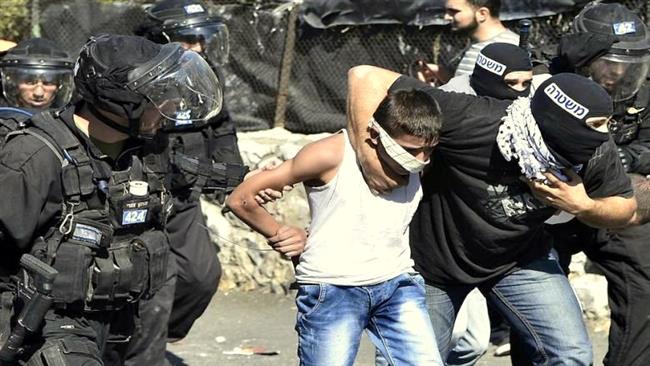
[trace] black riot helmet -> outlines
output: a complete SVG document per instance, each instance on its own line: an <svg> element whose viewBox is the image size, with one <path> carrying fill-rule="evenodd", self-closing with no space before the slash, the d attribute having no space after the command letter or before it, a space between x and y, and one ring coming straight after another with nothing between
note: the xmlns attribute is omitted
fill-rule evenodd
<svg viewBox="0 0 650 366"><path fill-rule="evenodd" d="M16 107L35 109L58 108L67 104L71 100L73 85L73 70L74 62L67 53L63 51L54 42L40 38L33 38L19 43L13 48L7 51L0 61L0 72L2 76L3 94L9 104Z"/></svg>
<svg viewBox="0 0 650 366"><path fill-rule="evenodd" d="M103 34L90 39L83 47L75 67L75 83L78 93L93 114L106 124L119 131L138 138L151 138L159 129L173 126L177 128L201 126L220 112L223 102L221 85L219 80L205 60L195 52L185 50L177 43L161 45L149 41L143 37ZM110 113L127 119L128 126L119 123L111 118Z"/></svg>
<svg viewBox="0 0 650 366"><path fill-rule="evenodd" d="M160 0L146 10L149 19L136 30L136 34L144 36L157 43L179 42L186 48L199 52L212 63L223 64L227 62L229 53L229 36L228 29L221 18L210 14L206 5L201 0Z"/></svg>
<svg viewBox="0 0 650 366"><path fill-rule="evenodd" d="M586 73L608 91L615 102L629 99L635 95L645 80L650 66L650 34L644 22L633 12L620 3L602 3L595 1L586 5L573 21L573 29L575 33L591 33L614 38L614 42L607 52L589 63Z"/></svg>

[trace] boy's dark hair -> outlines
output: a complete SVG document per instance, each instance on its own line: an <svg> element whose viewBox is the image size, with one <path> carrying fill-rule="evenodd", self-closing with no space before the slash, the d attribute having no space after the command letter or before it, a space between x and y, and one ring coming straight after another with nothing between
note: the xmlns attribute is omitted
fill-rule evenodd
<svg viewBox="0 0 650 366"><path fill-rule="evenodd" d="M415 136L423 138L428 142L432 142L437 141L442 125L442 118L440 109L436 100L431 96L423 91L413 89L411 90L399 90L388 94L380 104L373 115L376 122L391 136L395 137L404 134Z"/></svg>
<svg viewBox="0 0 650 366"><path fill-rule="evenodd" d="M494 18L498 18L500 13L501 4L501 0L467 0L468 3L475 8L485 7L489 10L492 17Z"/></svg>

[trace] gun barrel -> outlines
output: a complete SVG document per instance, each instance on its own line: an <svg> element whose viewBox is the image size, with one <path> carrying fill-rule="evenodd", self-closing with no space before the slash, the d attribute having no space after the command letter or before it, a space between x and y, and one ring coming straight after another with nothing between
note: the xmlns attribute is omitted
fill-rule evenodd
<svg viewBox="0 0 650 366"><path fill-rule="evenodd" d="M519 21L519 37L520 35L519 43L519 47L523 48L527 50L529 48L528 45L529 37L530 33L530 29L532 26L532 21L529 19L523 19Z"/></svg>

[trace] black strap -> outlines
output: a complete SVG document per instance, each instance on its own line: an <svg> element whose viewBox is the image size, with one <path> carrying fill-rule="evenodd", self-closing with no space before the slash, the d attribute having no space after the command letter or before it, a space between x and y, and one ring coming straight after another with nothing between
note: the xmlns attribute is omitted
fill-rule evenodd
<svg viewBox="0 0 650 366"><path fill-rule="evenodd" d="M53 117L52 112L46 112L35 115L32 119L32 123L35 128L28 128L35 132L42 131L52 140L59 149L63 156L70 164L64 168L62 174L64 189L66 200L74 202L81 202L81 195L89 195L94 191L95 187L93 180L93 169L90 158L86 152L85 148L71 130L61 121Z"/></svg>
<svg viewBox="0 0 650 366"><path fill-rule="evenodd" d="M193 175L197 176L197 180L204 176L206 179L196 183L204 183L198 185L198 190L224 190L228 191L233 189L242 182L244 177L249 171L247 166L238 164L222 163L211 163L205 159L198 159L187 156L183 154L176 153L174 156L174 164L184 171Z"/></svg>

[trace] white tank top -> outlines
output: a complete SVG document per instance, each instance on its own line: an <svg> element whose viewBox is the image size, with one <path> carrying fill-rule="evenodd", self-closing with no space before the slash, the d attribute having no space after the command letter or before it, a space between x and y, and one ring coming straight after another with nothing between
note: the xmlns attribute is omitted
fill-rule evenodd
<svg viewBox="0 0 650 366"><path fill-rule="evenodd" d="M411 174L407 185L397 188L387 195L374 196L364 180L354 152L350 144L347 134L343 129L344 149L343 158L333 179L325 185L317 187L306 187L311 214L311 223L306 246L296 270L296 278L299 283L325 283L348 286L356 286L377 284L413 270L413 263L408 242L409 224L422 196L420 181L418 174Z"/></svg>

